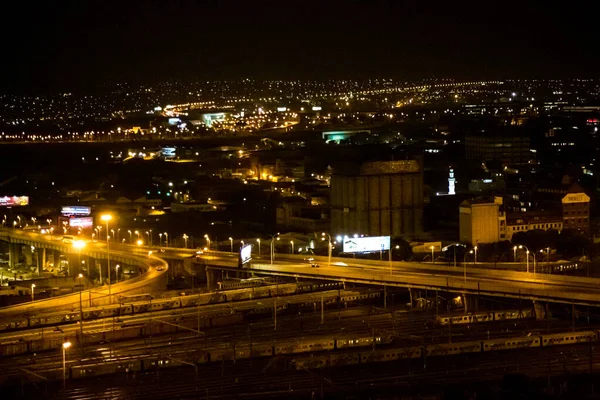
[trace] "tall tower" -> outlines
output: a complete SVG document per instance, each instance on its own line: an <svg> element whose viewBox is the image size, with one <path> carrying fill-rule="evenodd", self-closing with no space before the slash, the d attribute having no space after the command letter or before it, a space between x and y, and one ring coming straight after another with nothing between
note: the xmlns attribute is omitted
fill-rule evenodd
<svg viewBox="0 0 600 400"><path fill-rule="evenodd" d="M451 168L449 169L448 188L448 195L455 195L455 185L456 181L454 177L454 172L453 168Z"/></svg>

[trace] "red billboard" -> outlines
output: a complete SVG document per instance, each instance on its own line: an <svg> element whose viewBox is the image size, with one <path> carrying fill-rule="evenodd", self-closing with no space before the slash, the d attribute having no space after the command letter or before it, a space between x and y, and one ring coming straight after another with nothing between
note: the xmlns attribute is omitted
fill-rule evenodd
<svg viewBox="0 0 600 400"><path fill-rule="evenodd" d="M0 197L0 206L5 206L9 207L16 206L27 206L29 203L29 197L27 196L3 196L5 197Z"/></svg>

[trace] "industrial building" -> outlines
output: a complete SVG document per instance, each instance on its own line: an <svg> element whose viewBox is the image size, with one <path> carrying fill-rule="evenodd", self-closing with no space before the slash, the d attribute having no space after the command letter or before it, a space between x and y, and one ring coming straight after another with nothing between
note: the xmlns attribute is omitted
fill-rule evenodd
<svg viewBox="0 0 600 400"><path fill-rule="evenodd" d="M481 199L467 200L461 203L459 209L459 238L461 243L476 245L480 243L492 243L507 240L512 240L513 235L519 232L525 232L538 229L545 230L556 230L560 232L564 229L572 229L584 234L589 234L589 207L590 197L583 192L569 192L561 198L562 212L531 212L505 213L502 209L502 197L496 197L493 201L488 199ZM580 185L573 185L571 191L581 189Z"/></svg>
<svg viewBox="0 0 600 400"><path fill-rule="evenodd" d="M423 174L422 163L416 160L402 160L398 161L374 161L359 163L345 163L334 166L331 181L330 191L331 213L331 232L338 234L363 234L373 236L398 236L419 234L423 229Z"/></svg>

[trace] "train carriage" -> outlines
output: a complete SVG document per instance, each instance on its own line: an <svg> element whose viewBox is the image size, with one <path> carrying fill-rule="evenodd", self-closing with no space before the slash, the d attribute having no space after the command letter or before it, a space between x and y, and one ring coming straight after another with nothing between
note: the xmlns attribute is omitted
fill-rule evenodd
<svg viewBox="0 0 600 400"><path fill-rule="evenodd" d="M335 340L328 338L323 339L307 340L301 340L294 344L277 344L274 346L275 354L278 355L290 354L316 351L333 350L335 347Z"/></svg>
<svg viewBox="0 0 600 400"><path fill-rule="evenodd" d="M424 351L424 355L428 357L434 356L449 355L469 353L481 352L482 346L481 341L470 341L468 342L444 343L435 344L426 346Z"/></svg>
<svg viewBox="0 0 600 400"><path fill-rule="evenodd" d="M482 342L482 352L516 349L522 348L539 347L540 345L540 336L525 336L523 337L514 337L494 339L486 340Z"/></svg>
<svg viewBox="0 0 600 400"><path fill-rule="evenodd" d="M598 340L598 331L582 331L580 332L574 332L551 334L546 334L541 336L541 346L568 345L566 344L586 343Z"/></svg>

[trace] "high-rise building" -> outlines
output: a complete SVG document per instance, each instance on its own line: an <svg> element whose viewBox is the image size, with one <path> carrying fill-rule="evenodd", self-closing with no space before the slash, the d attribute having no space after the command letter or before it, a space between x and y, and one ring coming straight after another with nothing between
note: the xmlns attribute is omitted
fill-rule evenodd
<svg viewBox="0 0 600 400"><path fill-rule="evenodd" d="M412 235L423 231L423 171L421 163L416 160L403 160L401 161L377 161L358 163L347 163L334 166L330 189L331 213L331 234L363 234L373 236L393 236Z"/></svg>

